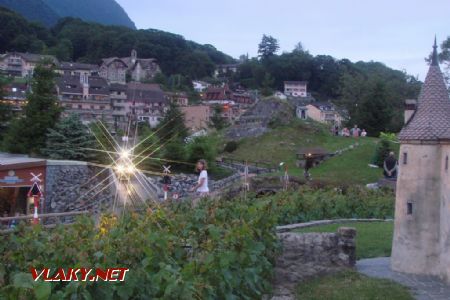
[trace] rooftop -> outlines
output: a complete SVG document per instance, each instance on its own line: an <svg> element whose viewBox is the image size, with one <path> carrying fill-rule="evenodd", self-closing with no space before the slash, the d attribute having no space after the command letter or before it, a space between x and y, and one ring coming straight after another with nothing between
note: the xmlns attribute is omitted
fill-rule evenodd
<svg viewBox="0 0 450 300"><path fill-rule="evenodd" d="M450 100L448 91L442 74L439 66L437 54L437 45L435 40L433 51L432 59L429 70L419 96L417 104L417 108L413 115L409 121L400 132L399 139L404 141L407 140L432 141L443 140L450 140Z"/></svg>

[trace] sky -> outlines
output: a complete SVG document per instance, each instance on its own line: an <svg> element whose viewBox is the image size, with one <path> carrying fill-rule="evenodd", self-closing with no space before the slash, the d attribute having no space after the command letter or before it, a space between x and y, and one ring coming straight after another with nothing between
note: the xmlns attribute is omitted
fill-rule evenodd
<svg viewBox="0 0 450 300"><path fill-rule="evenodd" d="M430 53L435 33L439 42L450 36L450 0L444 0L305 0L279 0L275 1L259 0L116 0L126 11L139 29L154 28L182 35L187 39L203 44L212 44L218 49L236 58L242 54L257 55L258 44L263 34L267 34L277 38L280 44L280 51L291 51L299 41L312 55L325 54L338 58L347 58L353 61L380 61L393 68L402 70L423 80L427 70L424 58Z"/></svg>

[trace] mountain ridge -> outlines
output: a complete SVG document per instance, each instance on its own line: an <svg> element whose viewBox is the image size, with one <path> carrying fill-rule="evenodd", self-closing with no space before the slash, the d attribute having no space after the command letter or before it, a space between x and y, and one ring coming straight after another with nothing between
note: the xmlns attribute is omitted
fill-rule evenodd
<svg viewBox="0 0 450 300"><path fill-rule="evenodd" d="M95 22L106 25L113 25L124 26L129 28L136 29L135 25L126 12L115 0L29 0L0 0L0 5L16 12L20 14L30 21L39 22L48 27L52 27L57 23L59 19L66 17L72 17L79 18L85 21L91 22Z"/></svg>

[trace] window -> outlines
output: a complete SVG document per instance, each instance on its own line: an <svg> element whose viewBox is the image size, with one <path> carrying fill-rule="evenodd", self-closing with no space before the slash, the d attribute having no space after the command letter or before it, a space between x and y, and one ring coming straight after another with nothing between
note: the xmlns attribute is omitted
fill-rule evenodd
<svg viewBox="0 0 450 300"><path fill-rule="evenodd" d="M406 152L404 152L403 155L403 164L406 165L408 160L408 156Z"/></svg>
<svg viewBox="0 0 450 300"><path fill-rule="evenodd" d="M413 211L413 204L410 202L408 202L407 205L407 215L412 215Z"/></svg>

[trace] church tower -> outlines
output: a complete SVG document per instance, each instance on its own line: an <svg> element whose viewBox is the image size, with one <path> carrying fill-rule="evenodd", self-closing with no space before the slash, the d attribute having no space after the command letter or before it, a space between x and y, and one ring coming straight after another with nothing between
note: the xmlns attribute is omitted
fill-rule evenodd
<svg viewBox="0 0 450 300"><path fill-rule="evenodd" d="M438 61L436 40L435 40L430 67L418 99L417 108L400 133L399 173L397 183L395 214L395 226L393 243L391 267L395 271L418 274L436 275L450 280L450 174L449 166L450 146L450 98Z"/></svg>

